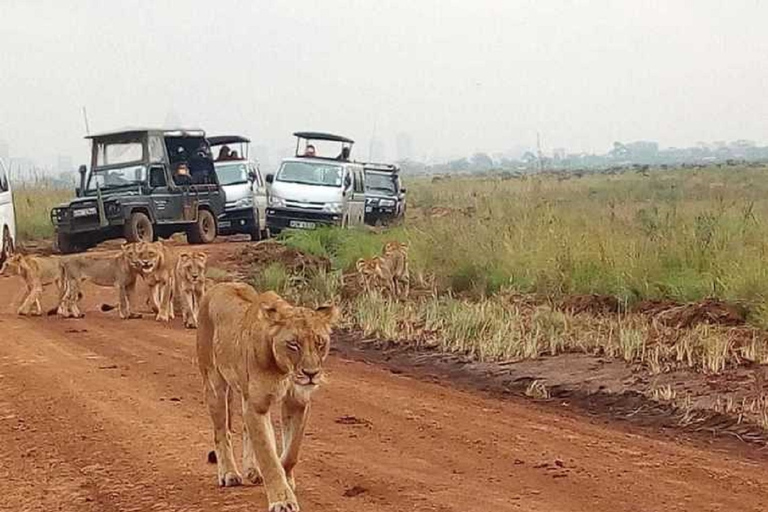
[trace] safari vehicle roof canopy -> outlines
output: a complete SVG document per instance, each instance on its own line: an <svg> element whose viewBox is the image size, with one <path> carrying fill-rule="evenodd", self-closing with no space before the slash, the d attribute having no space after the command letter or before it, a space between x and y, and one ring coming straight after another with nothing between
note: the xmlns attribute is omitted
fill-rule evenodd
<svg viewBox="0 0 768 512"><path fill-rule="evenodd" d="M345 136L323 132L305 131L300 131L293 134L297 139L295 157L306 157L305 154L300 153L300 146L301 140L305 140L305 149L313 141L333 142L341 144L342 148L341 154L337 157L331 157L315 155L310 158L328 159L333 160L348 160L351 153L351 149L355 141Z"/></svg>
<svg viewBox="0 0 768 512"><path fill-rule="evenodd" d="M250 139L240 135L220 135L206 138L211 148L220 147L219 154L215 158L215 163L230 161L237 161L248 160L250 149L249 147ZM235 146L239 146L239 155L236 151L230 151L229 146Z"/></svg>
<svg viewBox="0 0 768 512"><path fill-rule="evenodd" d="M376 171L392 173L400 173L400 168L398 165L394 164L380 163L368 162L363 164L366 171Z"/></svg>
<svg viewBox="0 0 768 512"><path fill-rule="evenodd" d="M121 129L87 135L85 139L100 139L113 138L118 139L123 137L135 139L143 134L153 134L171 137L205 137L204 130L195 128L191 129L178 128L173 129L138 127L127 127Z"/></svg>

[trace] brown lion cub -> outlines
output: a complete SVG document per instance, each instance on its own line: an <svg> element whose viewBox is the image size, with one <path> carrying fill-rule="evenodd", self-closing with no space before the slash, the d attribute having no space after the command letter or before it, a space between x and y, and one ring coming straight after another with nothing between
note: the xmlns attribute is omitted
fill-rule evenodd
<svg viewBox="0 0 768 512"><path fill-rule="evenodd" d="M294 472L308 416L310 397L322 379L323 364L328 354L331 330L339 315L336 306L324 306L315 310L291 305L272 292L258 293L250 286L240 283L222 283L211 288L204 296L201 304L197 337L197 358L205 389L205 397L214 427L215 458L218 466L218 481L220 486L236 486L243 482L234 460L230 432L234 393L239 391L242 397L243 425L243 470L251 482L264 481L270 512L297 512L299 508L295 494ZM279 402L282 406L282 454L278 455L273 427L269 415L270 407Z"/></svg>
<svg viewBox="0 0 768 512"><path fill-rule="evenodd" d="M390 241L385 244L382 251L382 257L384 261L384 265L387 269L389 277L392 281L391 285L395 296L402 296L407 297L409 293L410 283L410 279L408 265L408 245L397 241Z"/></svg>
<svg viewBox="0 0 768 512"><path fill-rule="evenodd" d="M156 320L167 322L171 320L174 316L172 305L172 298L174 286L174 264L173 256L168 249L162 242L138 242L135 246L133 265L146 282L149 288L148 301L156 315Z"/></svg>
<svg viewBox="0 0 768 512"><path fill-rule="evenodd" d="M62 276L65 288L63 303L66 302L64 316L79 317L83 316L79 308L78 301L83 297L79 287L83 281L87 280L97 285L116 288L119 298L119 314L122 319L141 318L140 314L131 311L130 299L134 292L139 271L136 262L136 244L124 244L116 255L100 256L86 254L61 258ZM112 306L103 305L102 310L106 311L111 310Z"/></svg>
<svg viewBox="0 0 768 512"><path fill-rule="evenodd" d="M55 284L59 292L59 303L61 304L63 289L61 278L61 266L58 258L50 257L41 257L17 253L10 255L0 268L0 275L17 275L24 279L27 290L23 300L17 311L18 315L32 315L39 316L43 314L40 300L45 286Z"/></svg>
<svg viewBox="0 0 768 512"><path fill-rule="evenodd" d="M205 292L207 256L204 252L196 251L192 252L182 251L178 255L175 271L176 294L180 302L184 326L188 328L197 328L200 302Z"/></svg>

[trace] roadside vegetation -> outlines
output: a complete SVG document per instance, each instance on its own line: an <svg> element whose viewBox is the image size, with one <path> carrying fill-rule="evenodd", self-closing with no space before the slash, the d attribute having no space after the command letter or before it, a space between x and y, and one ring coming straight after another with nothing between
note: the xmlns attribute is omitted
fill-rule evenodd
<svg viewBox="0 0 768 512"><path fill-rule="evenodd" d="M19 241L26 242L53 237L53 226L50 219L50 211L55 206L71 199L74 194L73 190L54 186L46 181L42 180L35 183L27 183L15 186L13 193L17 227L17 237Z"/></svg>

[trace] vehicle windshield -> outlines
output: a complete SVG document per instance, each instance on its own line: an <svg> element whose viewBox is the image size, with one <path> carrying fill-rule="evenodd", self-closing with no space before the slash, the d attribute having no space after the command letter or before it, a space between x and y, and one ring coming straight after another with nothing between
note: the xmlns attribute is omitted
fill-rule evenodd
<svg viewBox="0 0 768 512"><path fill-rule="evenodd" d="M237 184L248 183L248 170L246 165L242 163L234 163L236 164L221 165L217 165L215 169L217 174L219 183L223 186Z"/></svg>
<svg viewBox="0 0 768 512"><path fill-rule="evenodd" d="M341 187L342 183L342 167L322 162L284 162L282 165L275 178L276 181L283 182L334 187Z"/></svg>
<svg viewBox="0 0 768 512"><path fill-rule="evenodd" d="M366 191L381 191L393 194L397 194L396 177L388 174L370 173L366 173Z"/></svg>
<svg viewBox="0 0 768 512"><path fill-rule="evenodd" d="M89 178L86 190L95 192L98 188L105 189L130 185L140 184L146 180L146 167L142 165L126 166L128 167L105 170L94 170L91 174Z"/></svg>

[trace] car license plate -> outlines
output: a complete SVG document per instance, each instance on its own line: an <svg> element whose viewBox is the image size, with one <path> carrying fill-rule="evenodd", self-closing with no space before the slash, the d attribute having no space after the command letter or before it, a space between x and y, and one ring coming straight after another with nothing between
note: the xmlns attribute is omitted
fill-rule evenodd
<svg viewBox="0 0 768 512"><path fill-rule="evenodd" d="M231 226L231 221L219 221L218 226L221 228L226 228Z"/></svg>
<svg viewBox="0 0 768 512"><path fill-rule="evenodd" d="M74 209L72 215L76 218L83 217L91 215L96 215L97 211L96 207L88 207L90 208Z"/></svg>
<svg viewBox="0 0 768 512"><path fill-rule="evenodd" d="M314 222L298 221L292 220L288 223L291 228L306 229L314 229L316 226Z"/></svg>
<svg viewBox="0 0 768 512"><path fill-rule="evenodd" d="M368 213L372 212L372 207L368 206L366 207L365 208L365 212Z"/></svg>

